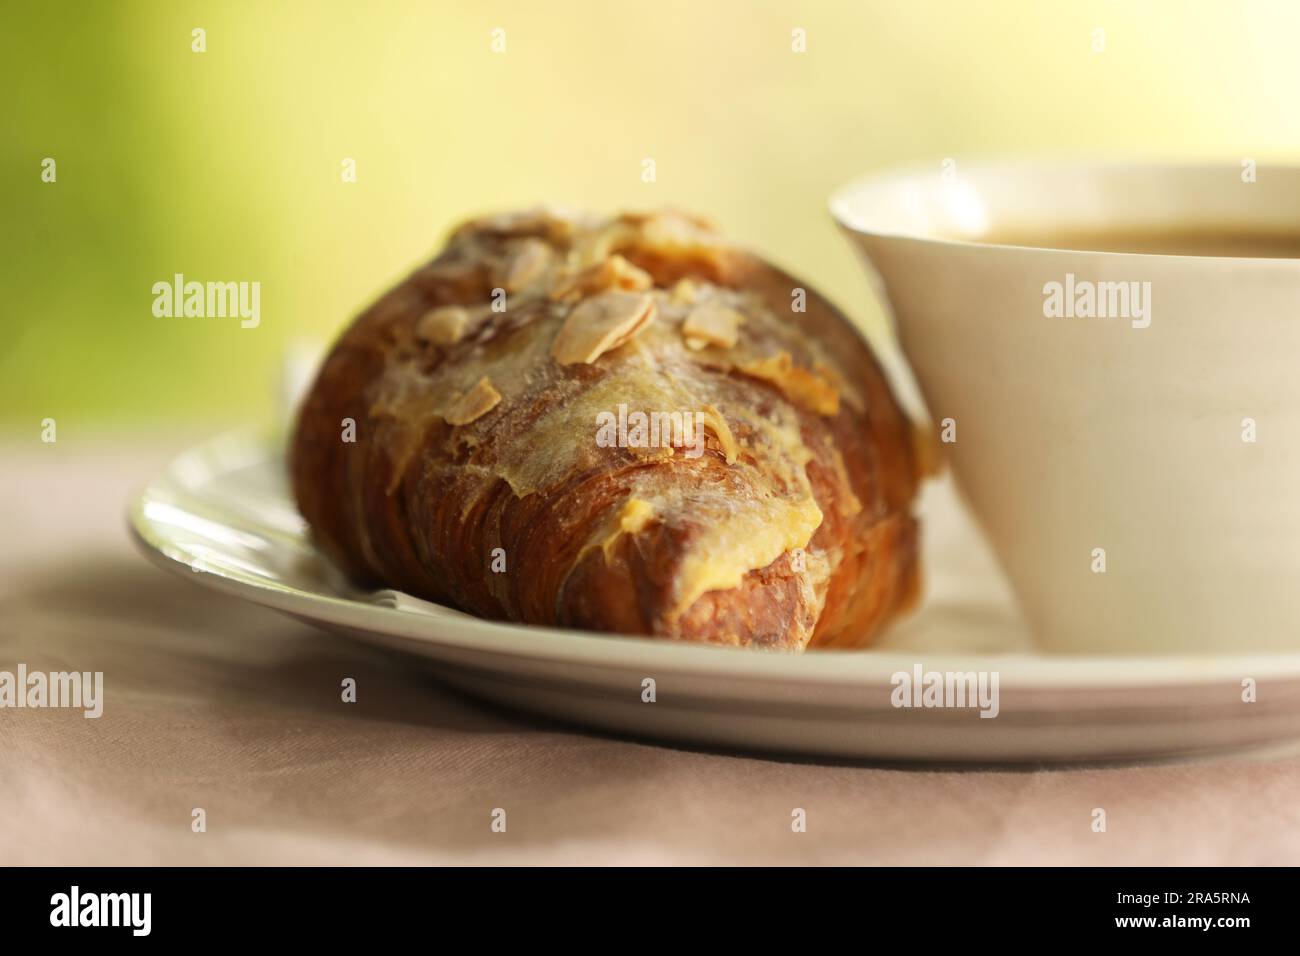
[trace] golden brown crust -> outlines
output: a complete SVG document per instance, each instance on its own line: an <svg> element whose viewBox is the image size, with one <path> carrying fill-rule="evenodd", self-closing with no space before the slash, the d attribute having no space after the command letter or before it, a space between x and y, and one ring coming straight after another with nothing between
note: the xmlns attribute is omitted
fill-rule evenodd
<svg viewBox="0 0 1300 956"><path fill-rule="evenodd" d="M496 619L792 650L810 646L861 646L916 590L916 525L909 512L918 481L912 433L868 347L839 311L782 271L726 244L700 220L669 213L602 220L543 210L470 222L455 232L446 251L368 309L333 348L304 404L291 448L291 478L300 508L326 554L350 574Z"/></svg>

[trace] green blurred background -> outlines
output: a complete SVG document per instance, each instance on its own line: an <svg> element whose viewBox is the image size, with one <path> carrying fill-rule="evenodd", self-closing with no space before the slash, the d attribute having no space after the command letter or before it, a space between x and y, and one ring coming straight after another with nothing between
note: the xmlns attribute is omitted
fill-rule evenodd
<svg viewBox="0 0 1300 956"><path fill-rule="evenodd" d="M826 211L826 196L846 179L885 165L1020 154L1257 159L1261 166L1300 155L1300 5L1293 2L807 2L596 0L468 3L364 2L45 2L2 4L0 71L3 79L0 386L0 426L23 431L55 416L60 430L218 424L264 419L273 411L275 375L287 344L332 336L368 300L435 250L450 226L468 215L548 200L606 210L674 205L707 213L733 236L818 285L876 332L882 317ZM179 272L195 280L260 281L261 325L244 330L235 319L154 318L151 287ZM57 183L40 181L45 156L57 161ZM657 183L641 182L641 161L657 162ZM342 182L342 160L355 158L358 182ZM195 27L206 29L206 53L190 50ZM807 52L791 51L793 29L806 30ZM491 30L505 29L505 53L491 51ZM1092 49L1097 28L1105 30L1105 51Z"/></svg>

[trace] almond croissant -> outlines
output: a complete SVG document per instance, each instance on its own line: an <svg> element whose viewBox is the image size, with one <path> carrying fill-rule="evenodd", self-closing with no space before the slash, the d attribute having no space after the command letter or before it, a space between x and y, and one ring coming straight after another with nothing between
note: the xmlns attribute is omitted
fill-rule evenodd
<svg viewBox="0 0 1300 956"><path fill-rule="evenodd" d="M779 649L861 645L916 594L918 526L909 513L919 479L912 431L867 345L835 307L768 263L724 243L707 223L681 214L627 215L605 220L550 209L476 220L455 230L445 251L365 311L334 346L303 406L291 450L292 483L300 509L327 556L353 576L499 620Z"/></svg>

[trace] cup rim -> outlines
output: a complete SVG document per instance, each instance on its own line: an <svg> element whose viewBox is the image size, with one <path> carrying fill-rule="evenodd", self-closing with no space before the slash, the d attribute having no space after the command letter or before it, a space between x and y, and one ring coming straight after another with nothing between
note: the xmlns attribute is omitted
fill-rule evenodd
<svg viewBox="0 0 1300 956"><path fill-rule="evenodd" d="M840 228L851 235L914 242L942 248L974 248L1006 252L1060 254L1094 257L1130 257L1234 263L1269 264L1275 267L1300 267L1300 257L1227 256L1084 249L987 241L913 229L904 229L876 226L849 208L851 201L865 192L883 192L905 186L934 182L942 166L941 162L891 164L851 178L832 191L827 201L829 213ZM1129 160L1110 158L1072 158L1056 161L1049 157L990 158L962 161L963 176L974 178L1034 174L1047 170L1084 175L1135 173L1164 173L1180 175L1237 173L1241 168L1240 161ZM1269 175L1291 176L1300 185L1300 163L1268 163ZM1243 220L1242 228L1251 228Z"/></svg>

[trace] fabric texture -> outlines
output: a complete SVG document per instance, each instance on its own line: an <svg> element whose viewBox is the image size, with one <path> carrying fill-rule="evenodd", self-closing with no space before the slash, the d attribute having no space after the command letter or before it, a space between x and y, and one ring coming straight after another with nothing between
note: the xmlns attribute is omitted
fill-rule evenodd
<svg viewBox="0 0 1300 956"><path fill-rule="evenodd" d="M126 501L185 441L79 444L70 437L46 447L36 437L0 444L0 669L104 671L104 714L95 721L74 710L0 709L0 864L1294 864L1300 861L1300 752L1295 748L1209 760L1144 765L980 770L872 765L732 755L633 742L505 712L443 689L423 666L227 597L151 567L130 542L123 517ZM339 684L347 676L357 680L357 703L342 703ZM1091 831L1094 807L1107 809L1107 832ZM792 809L806 810L807 832L792 832ZM206 832L192 832L193 809L205 810ZM495 808L506 810L506 832L491 829Z"/></svg>

